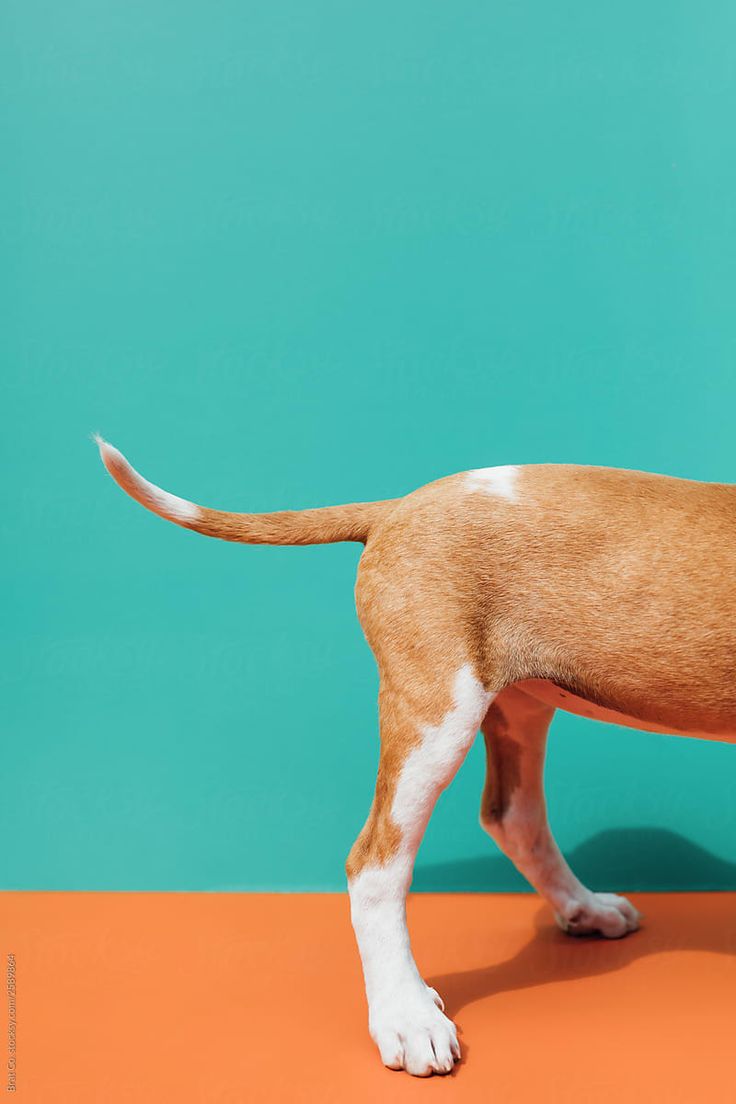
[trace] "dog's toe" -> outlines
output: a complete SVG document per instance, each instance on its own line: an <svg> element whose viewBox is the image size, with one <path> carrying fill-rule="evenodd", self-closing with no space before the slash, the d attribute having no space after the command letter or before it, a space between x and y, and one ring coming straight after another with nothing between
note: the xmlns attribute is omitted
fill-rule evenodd
<svg viewBox="0 0 736 1104"><path fill-rule="evenodd" d="M374 1035L374 1040L378 1048L383 1064L390 1069L400 1070L404 1068L405 1059L403 1046L400 1038L395 1032L388 1030L377 1030Z"/></svg>

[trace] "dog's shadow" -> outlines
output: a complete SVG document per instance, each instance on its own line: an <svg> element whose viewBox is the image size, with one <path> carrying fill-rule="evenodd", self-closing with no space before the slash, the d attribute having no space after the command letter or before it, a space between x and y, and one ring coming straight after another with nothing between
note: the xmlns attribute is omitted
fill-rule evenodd
<svg viewBox="0 0 736 1104"><path fill-rule="evenodd" d="M656 895L649 897L641 930L623 939L572 938L560 932L547 905L539 904L530 941L508 960L425 979L442 994L448 1015L455 1018L466 1005L505 992L587 977L618 970L647 955L670 950L698 950L731 955L736 954L736 903L731 895L714 896L705 900L685 895L685 891L736 890L736 864L724 860L675 833L657 829L624 829L602 832L570 853L572 869L592 888L619 891L682 891L682 898L658 901ZM487 891L505 881L504 857L491 855L487 859L481 858L417 868L413 889L421 891ZM486 898L489 928L495 924L492 898Z"/></svg>

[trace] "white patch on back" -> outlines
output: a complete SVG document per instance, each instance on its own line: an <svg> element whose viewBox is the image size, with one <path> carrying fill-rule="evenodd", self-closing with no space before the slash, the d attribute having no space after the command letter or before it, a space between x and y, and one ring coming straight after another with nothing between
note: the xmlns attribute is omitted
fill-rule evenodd
<svg viewBox="0 0 736 1104"><path fill-rule="evenodd" d="M517 482L519 471L518 467L513 465L501 466L471 470L466 473L466 480L470 490L482 490L489 494L504 498L510 501L518 501Z"/></svg>

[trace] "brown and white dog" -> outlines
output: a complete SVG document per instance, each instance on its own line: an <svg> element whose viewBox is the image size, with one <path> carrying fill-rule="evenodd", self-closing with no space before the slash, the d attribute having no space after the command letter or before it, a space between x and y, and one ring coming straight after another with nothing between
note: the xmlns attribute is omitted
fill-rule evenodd
<svg viewBox="0 0 736 1104"><path fill-rule="evenodd" d="M734 742L736 734L736 487L605 468L552 465L485 468L443 478L397 500L268 514L229 513L200 507L163 491L138 475L118 450L97 437L104 465L124 490L145 507L183 527L230 541L273 544L364 543L356 586L357 612L379 668L380 756L373 806L347 860L352 919L363 965L371 1033L385 1065L420 1076L449 1072L460 1055L455 1027L443 1013L441 997L424 983L413 958L406 923L405 903L417 849L438 796L454 776L480 728L487 744L487 773L479 817L484 828L551 906L565 932L618 938L637 928L638 911L623 897L591 892L572 873L553 839L546 817L543 771L547 730L556 708L634 728Z"/></svg>

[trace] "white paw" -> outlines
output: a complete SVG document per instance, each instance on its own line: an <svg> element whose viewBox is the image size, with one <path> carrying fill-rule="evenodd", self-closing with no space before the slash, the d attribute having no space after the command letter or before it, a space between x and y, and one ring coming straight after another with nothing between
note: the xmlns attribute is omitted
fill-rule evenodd
<svg viewBox="0 0 736 1104"><path fill-rule="evenodd" d="M556 921L563 931L571 935L584 935L598 933L607 938L619 938L638 928L641 917L637 909L624 897L618 895L605 893L588 893L583 900L570 902L561 913L556 913Z"/></svg>
<svg viewBox="0 0 736 1104"><path fill-rule="evenodd" d="M413 986L375 1002L370 1011L369 1024L371 1036L378 1047L384 1065L392 1069L403 1069L413 1075L423 1077L435 1074L448 1074L461 1055L455 1025L443 1013L441 999L435 990L425 985L420 988Z"/></svg>

